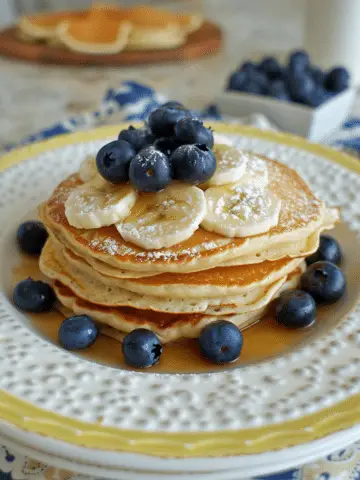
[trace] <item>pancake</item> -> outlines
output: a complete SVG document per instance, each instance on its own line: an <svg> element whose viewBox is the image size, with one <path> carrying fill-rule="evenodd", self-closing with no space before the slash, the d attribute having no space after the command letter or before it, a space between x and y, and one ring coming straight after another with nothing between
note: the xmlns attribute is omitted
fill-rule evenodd
<svg viewBox="0 0 360 480"><path fill-rule="evenodd" d="M241 257L255 256L276 246L304 240L318 230L319 233L325 217L326 209L322 202L317 199L297 173L281 163L264 158L269 170L269 188L276 193L282 202L278 225L266 233L247 238L227 238L198 228L189 240L168 248L157 250L145 250L123 240L114 226L91 230L77 229L69 225L65 215L64 203L73 189L83 183L75 173L59 185L50 199L40 207L40 216L46 226L61 242L81 257L94 259L119 269L141 272L172 272L183 273L212 268Z"/></svg>
<svg viewBox="0 0 360 480"><path fill-rule="evenodd" d="M35 15L23 17L20 21L18 27L23 39L31 39L35 41L44 40L50 40L56 37L57 29L62 22L80 20L86 17L87 13L86 11L60 11L62 12L48 13L43 13Z"/></svg>
<svg viewBox="0 0 360 480"><path fill-rule="evenodd" d="M43 250L40 260L40 268L43 274L52 279L57 280L69 288L81 299L104 306L126 306L139 309L170 313L188 313L205 312L210 307L225 305L237 305L237 311L250 311L267 304L286 279L286 277L279 278L278 281L265 287L254 288L240 295L235 296L204 298L165 298L146 295L140 295L121 288L111 279L99 278L98 276L92 277L90 268L83 265L79 268L70 265L60 250L55 250L48 240ZM109 280L108 284L104 283Z"/></svg>
<svg viewBox="0 0 360 480"><path fill-rule="evenodd" d="M197 338L206 325L217 320L218 316L201 314L183 315L169 314L123 307L114 308L108 307L101 307L78 297L68 288L56 280L54 287L57 297L65 308L76 314L87 314L101 324L101 332L118 340L122 339L123 335L137 328L145 328L155 332L164 344L182 338ZM221 318L233 323L243 330L257 322L266 312L267 306L255 310L240 314L223 315ZM287 289L296 288L302 269L298 269L284 284L278 291L274 298Z"/></svg>

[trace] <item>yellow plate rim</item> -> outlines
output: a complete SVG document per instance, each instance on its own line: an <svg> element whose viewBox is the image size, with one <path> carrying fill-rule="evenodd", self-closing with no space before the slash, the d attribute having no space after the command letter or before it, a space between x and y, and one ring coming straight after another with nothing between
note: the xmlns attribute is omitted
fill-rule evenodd
<svg viewBox="0 0 360 480"><path fill-rule="evenodd" d="M352 427L360 422L360 395L355 395L333 406L289 422L257 428L238 430L226 430L218 432L188 432L177 433L137 431L106 427L99 424L82 422L41 409L4 391L0 391L0 419L21 429L36 434L44 435L76 445L102 450L135 453L153 456L170 457L208 457L233 456L262 453L286 448L310 442ZM311 143L298 136L270 131L262 131L252 127L226 124L212 121L212 125L218 133L243 135L274 142L312 152L355 172L360 173L360 163L356 158L325 146ZM115 137L123 124L98 128L93 130L63 135L45 141L20 148L4 155L0 162L0 172L48 150L52 150L73 144Z"/></svg>

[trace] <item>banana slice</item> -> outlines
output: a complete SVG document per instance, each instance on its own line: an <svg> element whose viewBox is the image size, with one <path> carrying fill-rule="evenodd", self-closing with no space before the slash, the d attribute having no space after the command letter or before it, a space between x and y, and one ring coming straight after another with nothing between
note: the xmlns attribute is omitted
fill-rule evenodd
<svg viewBox="0 0 360 480"><path fill-rule="evenodd" d="M242 177L246 169L248 155L244 152L232 146L224 144L219 144L214 146L213 151L215 155L217 163L217 167L215 172L208 182L208 186L223 185L237 183Z"/></svg>
<svg viewBox="0 0 360 480"><path fill-rule="evenodd" d="M89 156L82 162L82 163L79 170L79 176L81 180L85 183L94 179L98 172L96 164L96 160L95 157Z"/></svg>
<svg viewBox="0 0 360 480"><path fill-rule="evenodd" d="M130 185L118 186L114 186L106 182L102 187L93 185L90 182L72 191L65 204L65 213L69 224L77 228L92 229L112 225L122 220L128 216L137 199L137 193Z"/></svg>
<svg viewBox="0 0 360 480"><path fill-rule="evenodd" d="M145 194L140 197L129 217L124 222L120 223L116 226L118 230L124 239L148 250L166 248L181 242L191 237L194 232L199 226L206 214L206 203L204 194L202 190L194 186L175 184L169 186L161 192L149 195Z"/></svg>
<svg viewBox="0 0 360 480"><path fill-rule="evenodd" d="M269 181L269 177L267 165L265 161L259 157L249 152L245 171L243 175L240 180L235 183L243 185L252 185L258 188L264 188L268 185Z"/></svg>
<svg viewBox="0 0 360 480"><path fill-rule="evenodd" d="M207 203L207 214L201 225L206 230L217 233L226 237L247 237L267 232L273 227L277 225L282 202L271 192L249 184L247 185L241 185L222 187L214 187L210 188L205 192L205 196Z"/></svg>

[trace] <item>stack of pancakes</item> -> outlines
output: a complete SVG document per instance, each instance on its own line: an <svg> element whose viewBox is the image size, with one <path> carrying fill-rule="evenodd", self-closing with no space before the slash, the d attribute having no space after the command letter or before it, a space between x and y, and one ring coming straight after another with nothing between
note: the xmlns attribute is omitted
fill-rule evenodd
<svg viewBox="0 0 360 480"><path fill-rule="evenodd" d="M63 307L77 314L88 314L101 324L104 332L121 339L122 335L140 327L154 331L164 343L185 337L197 338L205 325L221 318L232 322L242 329L259 320L265 313L271 301L287 288L296 288L305 264L304 258L318 249L319 236L323 230L332 228L338 220L338 210L327 208L312 192L296 172L273 160L262 158L268 170L269 181L268 188L282 201L278 224L267 232L243 238L230 238L199 228L187 240L167 248L148 250L125 241L114 226L89 229L78 229L69 224L65 211L65 203L71 192L83 183L78 173L69 177L58 186L49 200L40 206L40 215L50 235L40 259L40 268L45 275L52 279L57 296Z"/></svg>
<svg viewBox="0 0 360 480"><path fill-rule="evenodd" d="M88 10L76 11L64 11L53 13L44 13L23 17L19 23L18 30L19 35L24 41L33 42L43 41L52 45L62 46L76 52L91 54L115 54L125 50L145 50L168 49L176 48L186 43L188 35L200 28L203 23L201 15L183 15L145 5L141 5L131 8L126 8L104 3L94 3Z"/></svg>

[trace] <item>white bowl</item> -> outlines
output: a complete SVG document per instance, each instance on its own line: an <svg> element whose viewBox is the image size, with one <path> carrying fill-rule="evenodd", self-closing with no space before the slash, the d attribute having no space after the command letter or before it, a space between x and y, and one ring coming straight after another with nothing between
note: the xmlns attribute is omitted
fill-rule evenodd
<svg viewBox="0 0 360 480"><path fill-rule="evenodd" d="M227 114L235 117L239 117L257 113L265 115L271 121L282 130L302 136L312 141L318 141L322 139L332 131L341 126L348 116L352 107L356 91L355 89L350 88L326 102L317 108L312 108L307 106L292 102L281 101L267 96L255 95L233 91L227 91L223 92L217 96L216 102L222 114Z"/></svg>

